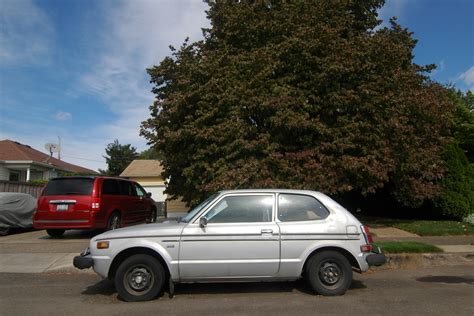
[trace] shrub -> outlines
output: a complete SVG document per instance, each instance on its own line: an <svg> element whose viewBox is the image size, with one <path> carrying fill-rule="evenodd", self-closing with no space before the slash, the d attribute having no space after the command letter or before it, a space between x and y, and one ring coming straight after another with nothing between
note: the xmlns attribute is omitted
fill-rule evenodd
<svg viewBox="0 0 474 316"><path fill-rule="evenodd" d="M434 200L434 206L436 211L447 217L461 220L473 213L474 207L474 166L469 163L462 149L459 148L458 144L454 143L447 146L443 156L447 170L447 175L441 182L442 188L442 192L440 196Z"/></svg>

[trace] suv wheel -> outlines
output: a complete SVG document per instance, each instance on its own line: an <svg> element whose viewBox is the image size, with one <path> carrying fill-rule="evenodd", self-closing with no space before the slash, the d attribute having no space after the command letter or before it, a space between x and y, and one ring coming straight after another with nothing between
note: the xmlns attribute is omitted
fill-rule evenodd
<svg viewBox="0 0 474 316"><path fill-rule="evenodd" d="M152 223L156 223L157 219L157 211L156 209L152 209L150 221L148 222Z"/></svg>
<svg viewBox="0 0 474 316"><path fill-rule="evenodd" d="M114 230L120 228L121 224L121 217L119 213L117 212L113 212L109 218L106 230Z"/></svg>
<svg viewBox="0 0 474 316"><path fill-rule="evenodd" d="M56 238L60 237L64 234L65 230L66 229L48 229L46 230L48 235L54 238Z"/></svg>
<svg viewBox="0 0 474 316"><path fill-rule="evenodd" d="M160 262L151 256L143 254L138 254L128 258L120 264L115 275L114 283L120 297L126 301L147 301L156 298L163 288L165 281L165 272L163 267Z"/></svg>
<svg viewBox="0 0 474 316"><path fill-rule="evenodd" d="M335 296L344 294L350 286L352 282L352 268L346 257L340 253L335 251L325 251L315 255L309 260L306 271L306 277L314 291L325 296Z"/></svg>

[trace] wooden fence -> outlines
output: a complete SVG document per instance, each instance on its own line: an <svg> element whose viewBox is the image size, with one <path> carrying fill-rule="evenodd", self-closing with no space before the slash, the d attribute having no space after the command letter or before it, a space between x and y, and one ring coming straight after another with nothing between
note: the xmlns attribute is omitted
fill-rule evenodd
<svg viewBox="0 0 474 316"><path fill-rule="evenodd" d="M38 198L44 186L45 185L32 184L23 182L5 181L0 181L0 192L12 192L27 193L35 197L36 198Z"/></svg>

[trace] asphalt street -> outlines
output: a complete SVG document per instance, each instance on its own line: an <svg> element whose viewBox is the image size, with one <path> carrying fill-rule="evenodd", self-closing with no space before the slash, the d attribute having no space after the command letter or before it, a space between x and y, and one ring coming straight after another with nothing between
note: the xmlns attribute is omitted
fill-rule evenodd
<svg viewBox="0 0 474 316"><path fill-rule="evenodd" d="M175 297L171 299L166 293L154 301L137 303L127 303L119 299L111 283L93 274L22 274L0 273L0 315L125 315L148 314L177 315L306 315L324 314L351 315L367 314L381 315L474 315L474 265L439 267L405 270L383 270L373 271L362 275L356 274L353 286L343 297L324 297L311 294L304 282L217 284L187 284L177 285Z"/></svg>

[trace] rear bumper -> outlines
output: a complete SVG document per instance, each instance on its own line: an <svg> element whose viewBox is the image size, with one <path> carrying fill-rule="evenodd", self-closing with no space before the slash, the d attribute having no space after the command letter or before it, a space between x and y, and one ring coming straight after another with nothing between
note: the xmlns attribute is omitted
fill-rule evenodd
<svg viewBox="0 0 474 316"><path fill-rule="evenodd" d="M368 265L371 266L380 266L386 263L387 262L387 258L386 257L379 247L377 247L377 249L373 252L367 255L365 259Z"/></svg>
<svg viewBox="0 0 474 316"><path fill-rule="evenodd" d="M83 253L78 256L75 256L73 260L73 263L74 267L75 267L82 270L83 269L87 269L93 267L94 263L94 261L90 255L90 254L87 248Z"/></svg>
<svg viewBox="0 0 474 316"><path fill-rule="evenodd" d="M73 220L51 219L39 219L33 221L33 225L35 229L85 229L104 228L103 225L98 225L94 220L82 219Z"/></svg>
<svg viewBox="0 0 474 316"><path fill-rule="evenodd" d="M373 253L375 254L369 254L366 258L366 260L369 266L380 266L386 263L387 259L386 257L383 253L377 254Z"/></svg>

